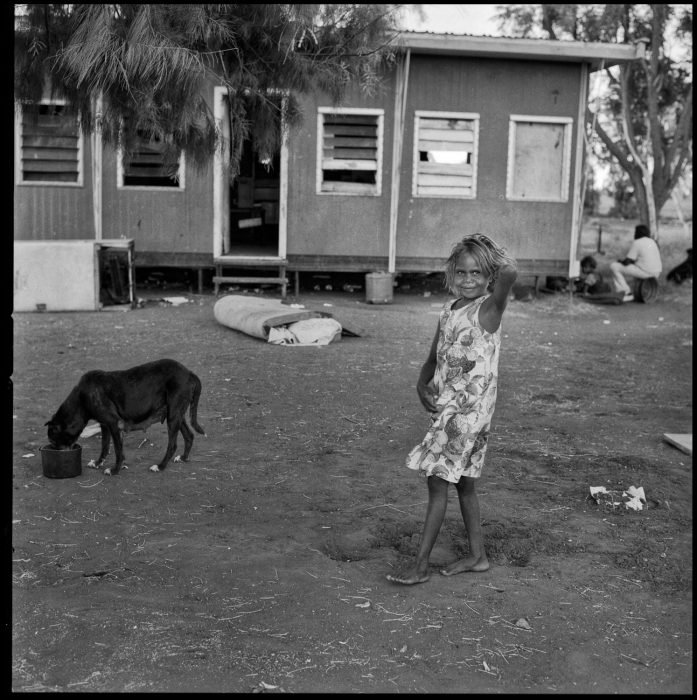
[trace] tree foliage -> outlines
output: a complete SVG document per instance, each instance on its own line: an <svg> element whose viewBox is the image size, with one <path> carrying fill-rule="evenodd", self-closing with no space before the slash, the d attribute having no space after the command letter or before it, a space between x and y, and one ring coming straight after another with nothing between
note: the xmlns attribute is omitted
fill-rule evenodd
<svg viewBox="0 0 697 700"><path fill-rule="evenodd" d="M594 136L594 151L600 158L611 159L626 173L631 182L640 218L648 223L653 236L658 235L658 214L692 161L692 74L691 65L692 11L690 5L552 5L498 5L497 17L501 29L519 36L542 36L550 39L628 43L644 40L647 48L644 59L604 70L607 88L586 115L587 130ZM682 56L674 56L675 45L684 52Z"/></svg>
<svg viewBox="0 0 697 700"><path fill-rule="evenodd" d="M251 136L261 159L270 156L279 146L282 104L284 122L290 127L301 120L298 96L317 90L328 94L338 105L350 84L369 92L377 90L383 65L393 59L392 40L398 35L395 26L399 6L364 4L311 5L301 4L72 4L20 5L15 24L15 101L33 106L47 93L66 99L69 109L79 114L84 132L99 130L104 142L131 152L137 133L146 133L166 144L165 161L174 170L180 149L194 165L204 169L217 148L229 148L232 175L236 173L244 139ZM224 85L227 89L230 108L230 142L225 144L205 96L206 85Z"/></svg>

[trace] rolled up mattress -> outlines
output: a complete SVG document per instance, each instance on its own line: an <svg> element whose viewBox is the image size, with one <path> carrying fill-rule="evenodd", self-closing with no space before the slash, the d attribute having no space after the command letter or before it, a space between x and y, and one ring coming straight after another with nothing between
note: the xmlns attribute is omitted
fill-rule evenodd
<svg viewBox="0 0 697 700"><path fill-rule="evenodd" d="M331 314L324 312L293 308L283 303L279 300L241 295L227 295L222 297L215 303L213 311L216 321L225 326L252 336L267 340L270 328L287 325L298 321L317 318L332 318Z"/></svg>

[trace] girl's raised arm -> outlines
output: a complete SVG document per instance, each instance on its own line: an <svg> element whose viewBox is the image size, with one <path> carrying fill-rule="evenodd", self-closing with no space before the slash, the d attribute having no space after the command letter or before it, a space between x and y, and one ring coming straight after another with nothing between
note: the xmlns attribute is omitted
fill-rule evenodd
<svg viewBox="0 0 697 700"><path fill-rule="evenodd" d="M503 313L507 305L511 289L517 278L517 266L514 260L510 259L502 264L498 270L495 285L491 295L485 301L482 305L480 311L480 321L482 325L488 332L492 333L499 329Z"/></svg>

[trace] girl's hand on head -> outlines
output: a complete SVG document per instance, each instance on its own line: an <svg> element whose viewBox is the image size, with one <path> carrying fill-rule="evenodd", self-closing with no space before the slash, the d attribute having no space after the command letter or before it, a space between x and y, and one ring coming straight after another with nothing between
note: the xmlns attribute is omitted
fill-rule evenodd
<svg viewBox="0 0 697 700"><path fill-rule="evenodd" d="M498 277L501 278L508 279L517 277L517 266L515 261L506 261L498 268L497 273Z"/></svg>

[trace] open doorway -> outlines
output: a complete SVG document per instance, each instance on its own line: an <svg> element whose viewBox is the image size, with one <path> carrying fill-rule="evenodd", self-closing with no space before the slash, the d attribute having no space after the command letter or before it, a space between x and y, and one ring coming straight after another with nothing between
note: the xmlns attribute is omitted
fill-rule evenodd
<svg viewBox="0 0 697 700"><path fill-rule="evenodd" d="M279 152L266 161L260 161L250 139L244 142L238 177L230 184L229 201L229 235L223 249L223 255L240 256L263 257L279 256L280 154Z"/></svg>
<svg viewBox="0 0 697 700"><path fill-rule="evenodd" d="M286 228L285 205L287 194L288 147L284 131L279 151L266 160L260 160L251 141L244 143L238 178L230 179L228 161L224 149L217 152L214 161L213 196L213 257L215 272L213 279L216 295L221 284L266 283L281 285L283 299L286 292ZM221 85L214 88L214 114L224 139L230 139L228 91Z"/></svg>

